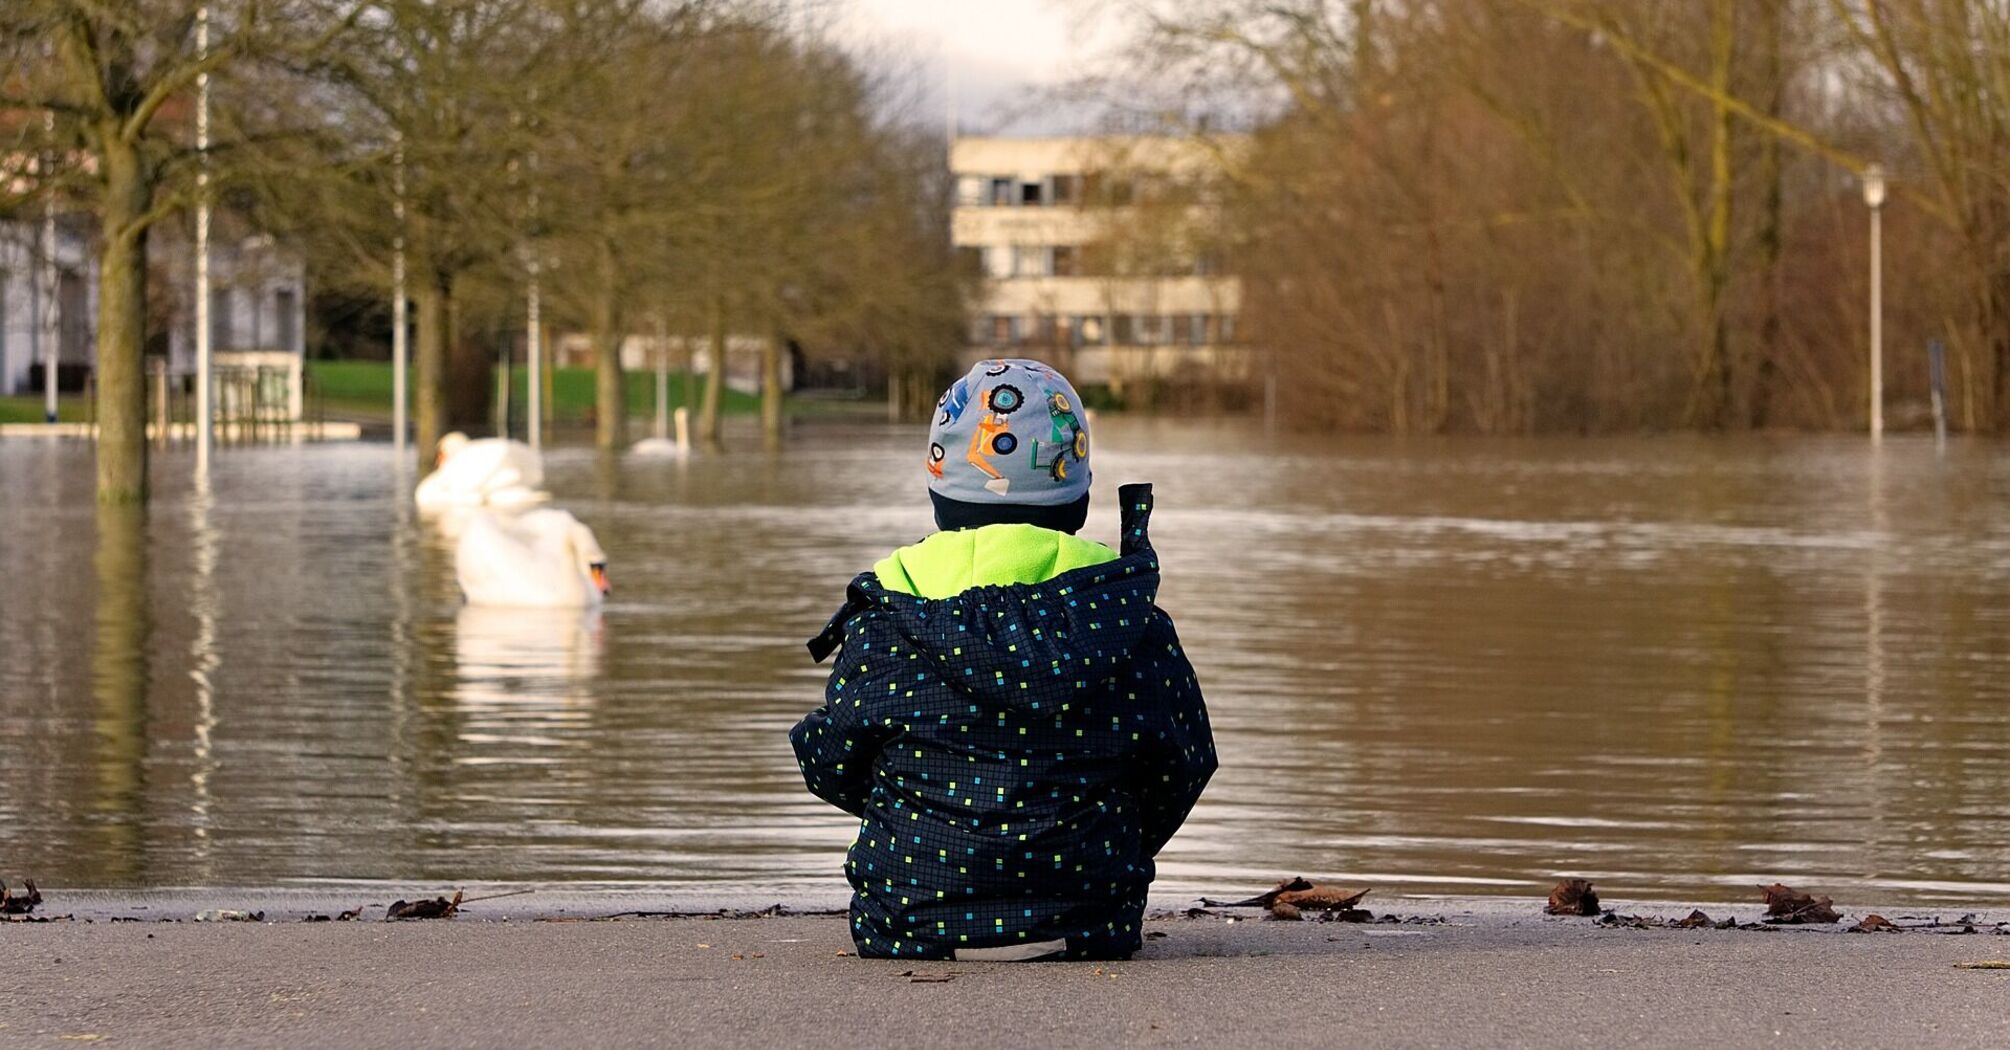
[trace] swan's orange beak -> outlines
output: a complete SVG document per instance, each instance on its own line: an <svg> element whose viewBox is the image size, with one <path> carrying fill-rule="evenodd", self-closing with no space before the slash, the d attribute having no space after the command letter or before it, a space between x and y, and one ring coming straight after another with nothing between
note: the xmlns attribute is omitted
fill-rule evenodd
<svg viewBox="0 0 2010 1050"><path fill-rule="evenodd" d="M592 563L589 568L591 579L594 585L603 596L611 595L611 586L604 563Z"/></svg>
<svg viewBox="0 0 2010 1050"><path fill-rule="evenodd" d="M436 469L443 465L447 457L444 450L436 451L435 464Z"/></svg>

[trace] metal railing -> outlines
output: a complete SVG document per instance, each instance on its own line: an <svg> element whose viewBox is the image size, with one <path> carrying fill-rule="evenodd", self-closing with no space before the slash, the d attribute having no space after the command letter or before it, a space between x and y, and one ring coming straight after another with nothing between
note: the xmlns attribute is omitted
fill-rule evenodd
<svg viewBox="0 0 2010 1050"><path fill-rule="evenodd" d="M221 445L284 443L302 439L317 440L325 437L325 400L312 375L302 371L301 413L294 416L289 369L274 366L218 367L213 374L214 440ZM150 440L159 445L194 440L196 416L195 379L191 373L172 373L158 357L147 363L147 421ZM84 395L86 425L97 426L95 374L86 381Z"/></svg>

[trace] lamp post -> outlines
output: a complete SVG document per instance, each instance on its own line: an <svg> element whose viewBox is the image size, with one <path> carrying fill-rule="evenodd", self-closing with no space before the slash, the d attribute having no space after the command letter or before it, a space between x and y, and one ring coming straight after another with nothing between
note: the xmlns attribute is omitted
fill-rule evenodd
<svg viewBox="0 0 2010 1050"><path fill-rule="evenodd" d="M196 134L199 159L195 221L195 282L194 303L196 472L205 477L209 468L212 450L212 417L213 366L210 239L211 231L211 210L208 196L210 175L208 158L210 125L209 74L205 71L197 75L197 95ZM208 57L210 29L207 5L198 8L196 29L198 50L202 60ZM164 414L159 422L163 435L169 431L169 421Z"/></svg>
<svg viewBox="0 0 2010 1050"><path fill-rule="evenodd" d="M1881 441L1883 430L1882 326L1881 231L1881 211L1887 196L1886 175L1881 165L1873 163L1864 169L1861 178L1864 199L1870 211L1870 357L1869 430L1873 442Z"/></svg>
<svg viewBox="0 0 2010 1050"><path fill-rule="evenodd" d="M59 419L58 374L60 359L60 334L57 319L58 286L56 265L57 241L54 194L49 188L55 165L55 140L54 110L44 113L44 129L51 151L41 159L37 174L43 193L42 223L38 235L39 256L36 277L31 283L31 312L35 349L43 361L44 373L45 422L54 425Z"/></svg>
<svg viewBox="0 0 2010 1050"><path fill-rule="evenodd" d="M407 388L408 350L408 327L407 266L405 236L405 165L401 132L393 131L394 223L392 273L393 430L395 447L401 462L407 439L409 398Z"/></svg>

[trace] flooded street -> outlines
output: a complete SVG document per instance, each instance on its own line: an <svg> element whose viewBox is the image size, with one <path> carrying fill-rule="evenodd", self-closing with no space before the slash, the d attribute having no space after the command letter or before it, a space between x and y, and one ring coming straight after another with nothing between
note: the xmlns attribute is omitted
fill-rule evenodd
<svg viewBox="0 0 2010 1050"><path fill-rule="evenodd" d="M1272 438L1250 429L1110 420L1099 430L1097 500L1088 535L1114 544L1117 483L1154 481L1164 603L1178 622L1212 708L1223 769L1160 868L1172 888L1233 892L1297 873L1409 892L1537 893L1559 874L1588 876L1608 895L1750 900L1750 884L1784 879L1844 900L2010 904L2010 457L2003 446L1892 439L1879 454L1856 438L1494 441ZM820 697L825 672L802 647L838 604L849 576L930 528L918 429L822 422L799 426L788 453L606 462L575 448L547 456L548 484L609 551L614 598L595 616L461 609L447 545L410 508L411 475L384 445L226 451L209 494L191 491L184 453L157 458L155 503L144 517L95 512L86 444L0 443L0 878L61 886L207 886L391 879L602 883L834 891L852 822L805 793L784 734Z"/></svg>

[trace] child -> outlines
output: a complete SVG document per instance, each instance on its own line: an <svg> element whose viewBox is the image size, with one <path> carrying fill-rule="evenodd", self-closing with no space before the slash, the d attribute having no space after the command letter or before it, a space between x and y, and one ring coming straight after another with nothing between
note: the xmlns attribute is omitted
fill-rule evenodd
<svg viewBox="0 0 2010 1050"><path fill-rule="evenodd" d="M1204 701L1169 617L1154 604L1160 568L1147 536L1150 486L1121 489L1123 554L1076 536L1089 510L1090 441L1074 389L1056 370L1032 360L982 362L944 395L931 433L926 467L939 533L895 552L851 583L845 604L809 648L818 661L841 649L822 706L790 734L808 789L862 821L847 862L854 941L862 957L929 959L1123 959L1136 952L1155 857L1182 823L1217 765Z"/></svg>

